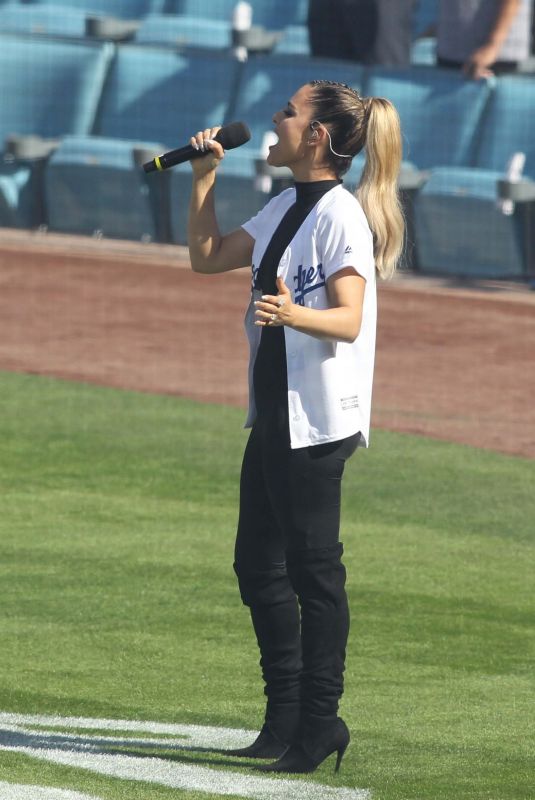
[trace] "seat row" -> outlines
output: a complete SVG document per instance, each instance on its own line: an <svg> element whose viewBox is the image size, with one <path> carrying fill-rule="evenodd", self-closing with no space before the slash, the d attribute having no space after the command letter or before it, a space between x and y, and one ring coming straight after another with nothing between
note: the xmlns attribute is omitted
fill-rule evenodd
<svg viewBox="0 0 535 800"><path fill-rule="evenodd" d="M130 40L145 44L166 45L177 48L194 47L229 48L233 42L233 8L238 0L223 2L167 2L163 0L138 0L134 2L111 2L103 0L0 0L0 33L20 33L78 38L92 37L114 41ZM306 20L308 0L293 3L275 4L271 2L253 2L253 30L242 37L249 50L271 51L310 56L309 38ZM414 43L411 52L411 62L417 64L434 64L436 60L436 41L432 38L420 38L436 18L438 0L420 0L415 5L413 24ZM128 21L120 20L126 16Z"/></svg>
<svg viewBox="0 0 535 800"><path fill-rule="evenodd" d="M45 7L53 3L56 7L62 9L62 15L66 17L72 12L73 16L78 12L84 15L97 15L131 20L135 19L140 20L151 14L166 14L198 19L230 21L238 0L0 0L0 8L18 10L18 14L13 14L12 20L24 19L24 15L34 13L37 22L39 18L39 7ZM273 30L279 30L289 25L306 23L308 0L295 0L291 2L284 0L248 0L252 10L254 24ZM50 19L48 23L56 25L54 33L70 32L61 30L62 22L61 18L54 20Z"/></svg>
<svg viewBox="0 0 535 800"><path fill-rule="evenodd" d="M163 13L152 11L133 23L127 23L105 17L95 17L87 8L66 6L46 2L29 4L9 3L0 6L0 32L74 38L97 38L114 41L132 40L140 44L165 45L180 49L191 47L226 48L233 46L233 24L230 18L223 18ZM310 50L308 29L305 21L287 23L291 16L286 15L285 19L275 18L266 21L279 24L275 32L253 30L244 40L250 50L292 54L296 56L310 56ZM411 62L417 64L434 64L436 60L436 42L432 37L415 39L411 52ZM419 28L415 19L415 37ZM302 18L302 13L295 17Z"/></svg>
<svg viewBox="0 0 535 800"><path fill-rule="evenodd" d="M407 69L367 68L345 62L305 58L296 60L283 55L256 56L243 63L220 51L179 51L133 44L84 43L0 36L0 92L5 100L0 111L0 141L8 140L0 173L0 224L30 227L41 224L58 231L184 243L191 168L184 164L164 174L145 175L139 164L156 154L184 144L195 130L240 119L251 127L252 141L228 154L221 166L217 198L221 228L231 230L254 213L278 185L278 176L261 175L263 141L275 111L285 105L298 86L319 77L347 83L366 95L389 97L398 109L402 123L405 161L401 179L409 219L412 264L427 272L520 277L533 268L529 236L533 229L531 188L535 175L535 80L528 77L512 77L472 82L453 72L424 67ZM525 153L525 179L519 187L500 184L513 153ZM364 160L356 157L345 183L357 184ZM511 194L507 203L500 199L498 188Z"/></svg>

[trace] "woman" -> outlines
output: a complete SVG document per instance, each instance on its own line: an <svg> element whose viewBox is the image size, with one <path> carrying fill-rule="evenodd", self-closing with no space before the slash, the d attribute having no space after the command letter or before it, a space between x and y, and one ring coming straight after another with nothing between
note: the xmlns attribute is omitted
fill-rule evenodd
<svg viewBox="0 0 535 800"><path fill-rule="evenodd" d="M219 128L211 128L192 137L192 146L208 151L206 157L192 161L193 181L189 222L189 248L193 271L210 274L252 265L253 288L245 323L250 345L250 405L247 426L253 427L244 454L240 487L240 508L234 565L243 602L249 607L260 650L267 705L264 725L252 746L231 753L244 757L278 759L260 769L277 772L310 772L336 750L338 768L350 738L346 725L337 715L342 688L349 617L339 532L341 480L345 462L358 446L368 444L376 318L375 270L387 278L393 273L402 248L404 226L397 193L397 177L402 153L398 114L386 99L364 98L347 86L327 81L314 81L303 86L272 119L279 139L269 150L268 164L291 168L296 187L283 191L240 229L223 236L219 231L214 211L215 170L225 154L213 138ZM343 187L341 177L364 146L368 157L356 198Z"/></svg>

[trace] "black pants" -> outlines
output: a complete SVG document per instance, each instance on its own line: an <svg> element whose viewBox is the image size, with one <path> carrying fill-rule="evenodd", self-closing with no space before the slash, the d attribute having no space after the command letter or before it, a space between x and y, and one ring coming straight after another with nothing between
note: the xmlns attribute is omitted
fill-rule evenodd
<svg viewBox="0 0 535 800"><path fill-rule="evenodd" d="M243 603L249 606L261 654L261 662L268 700L267 720L303 713L308 716L335 717L342 689L349 616L345 586L345 569L341 563L342 547L339 541L341 482L345 464L358 445L360 434L332 443L292 450L286 437L274 434L272 426L259 420L252 429L243 460L240 489L240 511L235 553L235 567Z"/></svg>
<svg viewBox="0 0 535 800"><path fill-rule="evenodd" d="M345 59L367 64L379 64L405 66L409 64L412 38L412 20L414 0L309 0L308 23L310 49L313 56Z"/></svg>

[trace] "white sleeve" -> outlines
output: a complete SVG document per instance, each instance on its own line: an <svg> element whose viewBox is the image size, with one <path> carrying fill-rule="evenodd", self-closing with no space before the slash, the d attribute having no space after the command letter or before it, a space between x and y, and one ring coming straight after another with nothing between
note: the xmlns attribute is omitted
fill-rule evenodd
<svg viewBox="0 0 535 800"><path fill-rule="evenodd" d="M320 250L324 274L327 279L343 268L352 267L368 282L373 276L375 267L373 256L373 237L362 211L358 205L349 208L333 209L333 213L326 214L319 227Z"/></svg>

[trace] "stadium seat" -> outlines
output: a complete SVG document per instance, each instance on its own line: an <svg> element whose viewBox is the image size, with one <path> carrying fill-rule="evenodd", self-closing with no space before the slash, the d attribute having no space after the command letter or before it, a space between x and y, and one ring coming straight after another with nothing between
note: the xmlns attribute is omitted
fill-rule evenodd
<svg viewBox="0 0 535 800"><path fill-rule="evenodd" d="M72 9L53 4L39 5L17 5L11 4L0 7L0 32L17 33L40 34L81 38L85 36L87 13L82 9L74 8Z"/></svg>
<svg viewBox="0 0 535 800"><path fill-rule="evenodd" d="M149 185L136 154L138 150L145 154L145 161L162 151L162 144L108 139L97 137L65 137L50 159L45 173L45 194L50 230L76 234L98 235L137 240L168 240L168 230L159 227L159 223L165 226L168 210L164 193L159 194L162 184Z"/></svg>
<svg viewBox="0 0 535 800"><path fill-rule="evenodd" d="M310 56L310 51L308 29L305 25L288 25L283 30L283 36L277 43L274 49L275 53Z"/></svg>
<svg viewBox="0 0 535 800"><path fill-rule="evenodd" d="M166 0L164 11L169 14L186 16L186 17L218 20L231 21L234 8L238 0Z"/></svg>
<svg viewBox="0 0 535 800"><path fill-rule="evenodd" d="M0 35L0 95L2 99L2 109L0 115L0 143L10 134L36 134L43 137L53 138L68 133L88 133L93 126L105 79L114 51L109 43L74 42L18 36Z"/></svg>
<svg viewBox="0 0 535 800"><path fill-rule="evenodd" d="M281 30L290 25L306 25L307 9L308 3L301 0L290 2L287 0L252 0L251 4L253 9L253 24L262 26L271 30Z"/></svg>
<svg viewBox="0 0 535 800"><path fill-rule="evenodd" d="M81 225L85 231L102 230L105 235L130 238L150 237L165 240L169 230L169 208L166 195L168 176L157 173L145 176L132 156L134 142L159 143L153 155L187 144L194 131L228 121L229 105L235 89L236 71L240 65L227 54L214 51L191 51L179 53L169 49L138 45L124 45L119 47L104 90L97 122L93 131L94 136L71 140L58 151L50 164L56 183L62 181L66 188L62 195L52 190L52 178L47 178L47 200L51 225L57 230L71 230L76 223L72 215L66 215L64 209L70 186L79 186L79 194L75 207L82 220ZM148 223L158 203L157 219L162 222L162 229L142 227L139 223L143 208ZM109 190L110 175L126 192L123 201L124 209L117 213L117 192ZM132 211L132 222L127 224L126 219L130 205L130 193L136 196L136 206ZM181 205L187 206L187 200L181 198Z"/></svg>
<svg viewBox="0 0 535 800"><path fill-rule="evenodd" d="M365 89L366 95L386 97L394 103L400 116L404 141L404 159L423 171L435 166L459 166L473 163L480 127L480 123L491 93L491 81L466 81L457 72L424 67L401 69L374 67L369 69Z"/></svg>
<svg viewBox="0 0 535 800"><path fill-rule="evenodd" d="M524 273L524 258L522 236L522 220L518 214L506 215L499 210L497 200L497 181L503 174L494 171L482 172L467 168L433 170L429 180L415 199L415 225L420 271L431 274L447 274L476 277L518 277Z"/></svg>
<svg viewBox="0 0 535 800"><path fill-rule="evenodd" d="M202 50L179 53L166 48L136 45L120 46L106 84L98 117L94 132L100 136L147 141L162 141L169 149L187 142L192 133L209 125L222 124L229 121L229 108L235 91L240 65L226 53Z"/></svg>
<svg viewBox="0 0 535 800"><path fill-rule="evenodd" d="M285 0L249 0L252 7L253 24L265 27L271 30L280 30L291 24L306 24L307 0L299 0L292 2ZM179 14L193 18L216 19L228 21L232 19L233 12L238 0L167 0L164 12L172 14Z"/></svg>
<svg viewBox="0 0 535 800"><path fill-rule="evenodd" d="M227 21L185 17L178 15L155 14L147 16L142 22L135 36L135 41L139 44L148 44L167 45L180 49L187 47L204 47L214 49L222 49L229 48L231 44L231 23Z"/></svg>
<svg viewBox="0 0 535 800"><path fill-rule="evenodd" d="M63 0L59 2L56 0L56 4L71 9L81 9L89 15L108 16L124 19L140 19L150 13L159 13L163 11L165 0ZM48 0L25 0L27 3L37 5L45 3L46 5Z"/></svg>
<svg viewBox="0 0 535 800"><path fill-rule="evenodd" d="M29 189L41 175L48 140L54 141L65 134L86 134L92 129L105 78L113 53L113 45L49 39L36 39L29 36L0 35L0 93L3 102L0 117L0 146L2 153L0 173L4 178L1 191L4 195L4 210L9 197L8 207L12 210L11 219L23 227L32 227L43 222L39 217L39 203L31 204L25 199ZM32 147L24 146L27 137L35 137L37 147L32 155ZM16 147L7 152L4 145L9 136Z"/></svg>
<svg viewBox="0 0 535 800"><path fill-rule="evenodd" d="M263 162L262 145L265 133L273 130L272 117L275 112L286 105L289 99L301 85L320 76L329 79L348 83L358 89L362 85L363 71L360 66L336 60L318 59L296 59L289 56L272 54L250 58L244 65L236 101L233 111L233 119L246 122L251 130L251 141L228 155L220 169L218 180L218 218L223 230L228 231L237 227L259 209L267 200L266 194L259 190L256 176L257 162ZM186 235L187 204L180 200L189 194L190 177L189 170L180 168L172 171L171 182L171 201L174 209L172 220L174 241L184 244Z"/></svg>
<svg viewBox="0 0 535 800"><path fill-rule="evenodd" d="M534 226L535 184L530 182L535 180L535 79L526 77L503 77L497 80L479 136L480 144L472 167L452 169L435 168L415 202L415 223L421 269L431 273L452 274L479 277L519 277L535 269L532 235ZM527 180L518 187L523 192L523 202L504 204L498 192L498 181L504 178L507 166L513 154L522 151L526 157L524 175Z"/></svg>

